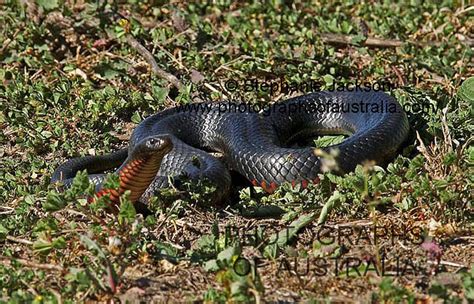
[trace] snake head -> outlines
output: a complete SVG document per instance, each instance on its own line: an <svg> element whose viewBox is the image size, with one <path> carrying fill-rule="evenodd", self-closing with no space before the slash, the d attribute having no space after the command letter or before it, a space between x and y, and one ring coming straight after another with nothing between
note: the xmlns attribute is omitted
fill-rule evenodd
<svg viewBox="0 0 474 304"><path fill-rule="evenodd" d="M171 151L173 147L172 139L167 135L155 135L151 136L145 138L138 143L133 149L132 153L134 157L147 156L157 156L162 157Z"/></svg>

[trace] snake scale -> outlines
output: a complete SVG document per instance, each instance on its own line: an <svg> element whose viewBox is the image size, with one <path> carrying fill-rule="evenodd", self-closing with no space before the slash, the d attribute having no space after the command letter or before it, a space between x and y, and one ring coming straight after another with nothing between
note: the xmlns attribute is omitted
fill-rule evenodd
<svg viewBox="0 0 474 304"><path fill-rule="evenodd" d="M297 138L326 134L345 134L349 136L341 143L321 149L328 153L333 149L339 152L336 157L337 173L351 172L356 165L368 160L383 163L393 158L408 134L409 126L406 114L396 100L386 93L375 91L323 91L297 97L273 104L264 113L230 110L229 103L211 103L184 105L162 111L145 119L133 130L128 148L107 155L82 157L71 159L57 168L50 182L62 181L67 188L79 170L87 169L90 181L95 184L99 195L109 193L111 199L116 200L126 190L130 190L132 200L146 203L157 189L170 186L184 176L192 180L206 179L216 187L215 201L222 200L231 188L231 176L229 170L237 171L252 183L270 191L285 182L305 184L316 181L322 170L322 160L313 146L297 147L291 144ZM105 176L103 171L117 168L121 180L118 192L100 188ZM207 151L221 152L223 159L218 159Z"/></svg>

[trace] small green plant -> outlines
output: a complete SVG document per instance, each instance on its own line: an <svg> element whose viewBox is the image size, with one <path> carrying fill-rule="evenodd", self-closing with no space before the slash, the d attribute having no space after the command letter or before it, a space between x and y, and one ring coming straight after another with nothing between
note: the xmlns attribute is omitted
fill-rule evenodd
<svg viewBox="0 0 474 304"><path fill-rule="evenodd" d="M406 288L402 286L398 286L392 279L388 278L383 278L379 286L379 290L375 293L372 294L372 301L375 303L398 303L402 302L411 303L415 303L415 297L411 291Z"/></svg>

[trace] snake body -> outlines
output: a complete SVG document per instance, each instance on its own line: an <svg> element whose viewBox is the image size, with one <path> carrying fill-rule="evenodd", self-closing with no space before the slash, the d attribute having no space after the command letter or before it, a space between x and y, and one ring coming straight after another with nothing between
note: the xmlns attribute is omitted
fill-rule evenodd
<svg viewBox="0 0 474 304"><path fill-rule="evenodd" d="M131 136L128 149L101 156L91 156L72 159L60 166L53 175L52 182L60 180L68 185L78 170L88 169L89 174L120 166L117 170L121 178L121 189L130 189L135 200L147 202L157 189L170 186L170 180L179 180L180 175L195 180L206 179L216 187L216 200L222 199L229 190L231 183L229 169L237 171L252 183L270 191L285 182L306 184L317 180L322 170L323 161L313 147L295 147L290 144L297 138L312 136L319 134L345 134L349 135L342 143L321 149L327 153L336 150L337 173L350 172L357 165L369 159L381 164L392 158L407 136L409 127L406 114L394 98L382 92L372 91L330 92L313 93L289 99L266 108L264 112L242 111L228 103L209 103L180 106L162 111L145 119L136 127ZM88 177L99 189L103 179L103 174L92 174ZM150 149L145 149L149 140L161 143L154 146L157 156L150 157ZM211 155L207 151L221 152L223 161ZM141 187L132 187L133 179Z"/></svg>

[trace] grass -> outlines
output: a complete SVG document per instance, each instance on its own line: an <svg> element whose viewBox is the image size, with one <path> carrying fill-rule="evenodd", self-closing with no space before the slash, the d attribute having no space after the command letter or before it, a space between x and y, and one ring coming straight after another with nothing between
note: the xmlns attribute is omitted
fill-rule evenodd
<svg viewBox="0 0 474 304"><path fill-rule="evenodd" d="M160 1L128 1L116 2L44 0L34 2L5 0L0 6L0 127L0 295L1 302L71 302L120 300L241 301L332 301L413 302L421 300L460 302L474 300L472 241L473 123L472 38L474 9L458 1L413 1L405 4L322 1L309 4L290 1L236 3L229 1L171 4ZM83 174L77 177L73 188L63 193L48 184L51 174L58 165L70 157L111 152L126 145L132 129L145 117L166 108L204 98L214 101L236 99L263 105L303 93L232 90L227 85L231 79L241 85L248 79L290 83L317 82L322 89L344 83L384 81L396 89L390 91L407 109L412 131L404 149L387 167L365 165L342 177L327 173L320 175L321 183L302 189L284 185L271 195L258 188L234 187L232 203L222 208L205 205L207 185L191 186L191 194L183 195L170 190L162 191L150 206L151 215L139 214L124 196L117 216L106 213L104 200L88 205L85 194L93 192ZM161 69L176 76L184 86L180 90L154 75L142 57L126 43L127 33L132 35L152 52ZM371 37L401 41L400 47L366 47L366 33ZM327 34L349 35L352 45L336 45L322 38ZM386 228L375 243L374 227ZM319 138L317 144L329 144L334 138ZM379 275L385 267L386 276Z"/></svg>

